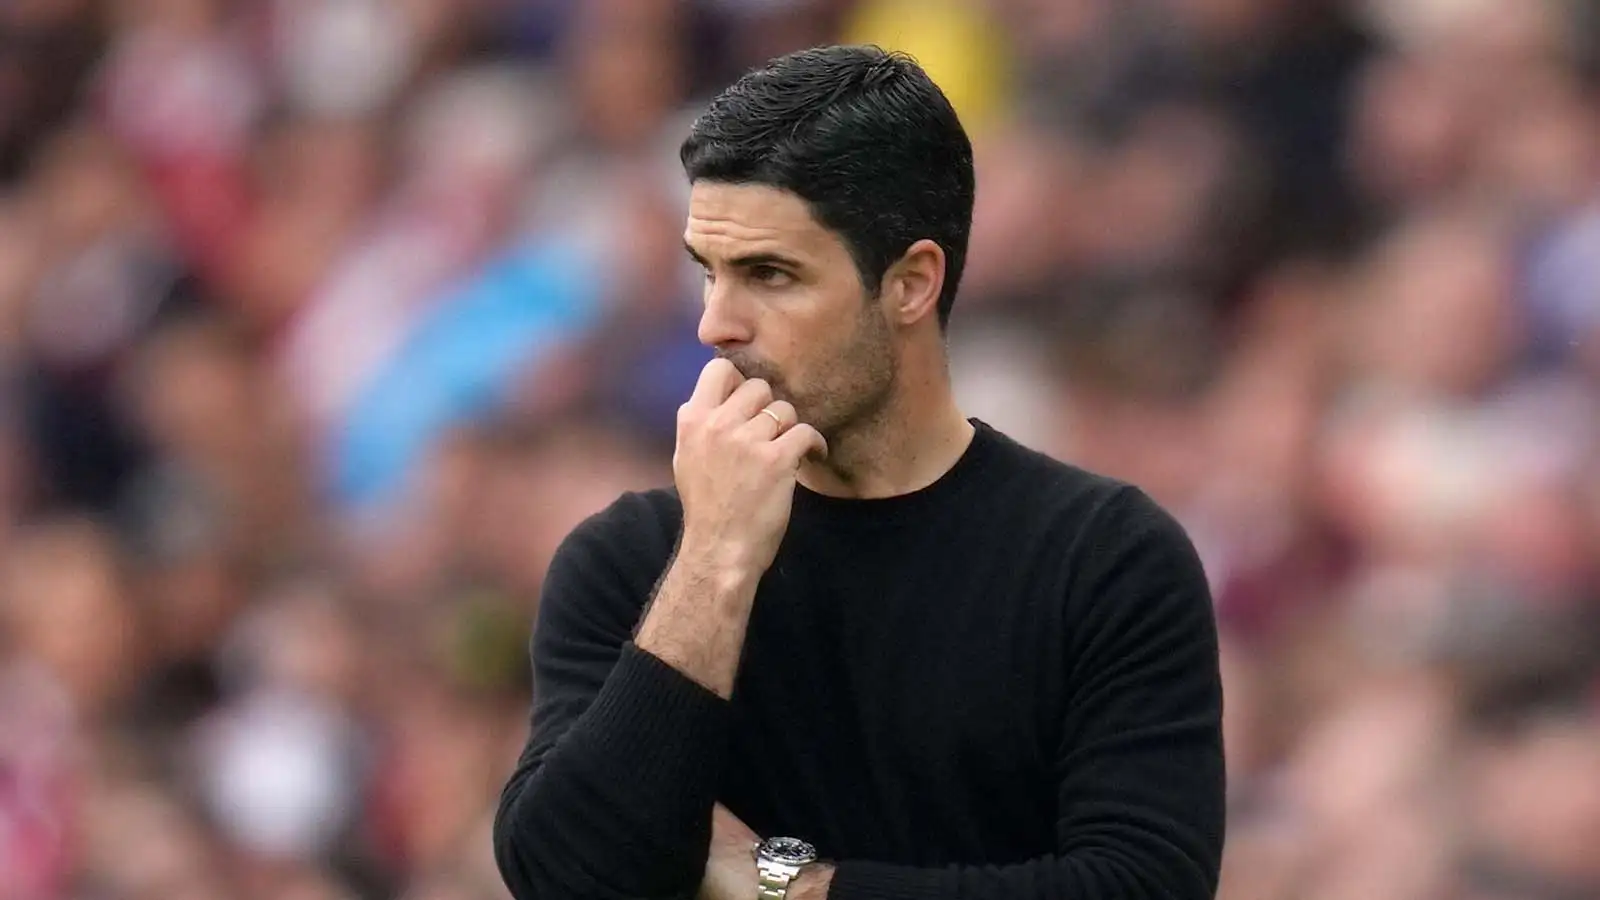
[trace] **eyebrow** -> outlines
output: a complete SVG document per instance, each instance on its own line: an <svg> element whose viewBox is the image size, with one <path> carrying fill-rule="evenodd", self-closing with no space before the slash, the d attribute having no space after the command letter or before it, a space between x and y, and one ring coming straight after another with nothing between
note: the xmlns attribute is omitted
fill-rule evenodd
<svg viewBox="0 0 1600 900"><path fill-rule="evenodd" d="M730 266L741 269L748 269L760 266L776 266L791 269L801 269L801 263L793 258L770 252L763 252L738 256L728 261ZM699 265L709 268L710 263L685 241L684 247L689 256Z"/></svg>

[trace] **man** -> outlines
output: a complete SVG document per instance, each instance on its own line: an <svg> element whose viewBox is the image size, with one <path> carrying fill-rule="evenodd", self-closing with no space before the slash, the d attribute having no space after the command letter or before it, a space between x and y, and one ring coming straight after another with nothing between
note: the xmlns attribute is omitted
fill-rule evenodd
<svg viewBox="0 0 1600 900"><path fill-rule="evenodd" d="M944 333L963 266L975 189L970 144L947 100L912 60L872 48L832 47L791 54L748 74L713 102L680 150L691 188L685 244L706 274L701 339L719 352L680 411L673 490L625 496L570 534L549 569L532 645L536 697L530 741L503 795L495 827L495 856L519 900L642 898L901 900L991 898L1196 900L1214 895L1222 843L1224 782L1216 631L1206 581L1186 534L1143 493L1032 452L957 410L947 372Z"/></svg>

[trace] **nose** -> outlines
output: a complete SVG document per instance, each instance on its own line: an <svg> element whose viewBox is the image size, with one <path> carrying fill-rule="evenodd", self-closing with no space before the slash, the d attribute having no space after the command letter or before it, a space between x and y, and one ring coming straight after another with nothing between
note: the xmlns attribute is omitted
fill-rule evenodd
<svg viewBox="0 0 1600 900"><path fill-rule="evenodd" d="M753 338L753 328L748 310L724 279L707 285L704 308L698 327L698 339L706 346L720 349L749 343Z"/></svg>

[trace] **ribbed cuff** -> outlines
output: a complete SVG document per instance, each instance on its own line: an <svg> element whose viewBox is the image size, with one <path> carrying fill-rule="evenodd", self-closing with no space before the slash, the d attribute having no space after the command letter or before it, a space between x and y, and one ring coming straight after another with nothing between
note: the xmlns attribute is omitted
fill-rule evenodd
<svg viewBox="0 0 1600 900"><path fill-rule="evenodd" d="M603 742L603 756L619 764L608 775L657 794L656 799L672 808L713 797L727 744L728 702L654 656L630 643L624 645L618 660L587 715L586 739Z"/></svg>
<svg viewBox="0 0 1600 900"><path fill-rule="evenodd" d="M949 873L944 870L917 868L862 861L847 861L837 864L829 887L828 900L938 900L956 895L948 883Z"/></svg>

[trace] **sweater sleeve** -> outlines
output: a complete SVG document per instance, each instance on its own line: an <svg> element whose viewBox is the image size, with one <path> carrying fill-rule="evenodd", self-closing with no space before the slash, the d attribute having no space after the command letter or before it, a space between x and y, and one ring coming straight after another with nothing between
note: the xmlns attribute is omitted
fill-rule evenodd
<svg viewBox="0 0 1600 900"><path fill-rule="evenodd" d="M829 891L830 900L1185 900L1210 900L1217 890L1224 833L1225 776L1221 730L1222 698L1215 619L1208 585L1193 545L1179 524L1140 491L1124 487L1104 507L1071 556L1074 572L1066 609L1075 633L1066 645L1066 712L1057 759L1058 820L1053 854L1013 865L916 868L855 859L838 862Z"/></svg>
<svg viewBox="0 0 1600 900"><path fill-rule="evenodd" d="M625 500L574 530L555 555L545 581L531 644L535 698L529 740L500 798L494 825L494 853L502 876L516 900L601 900L693 897L704 873L718 773L727 748L727 702L630 642L631 632L670 550L665 540L653 541Z"/></svg>

